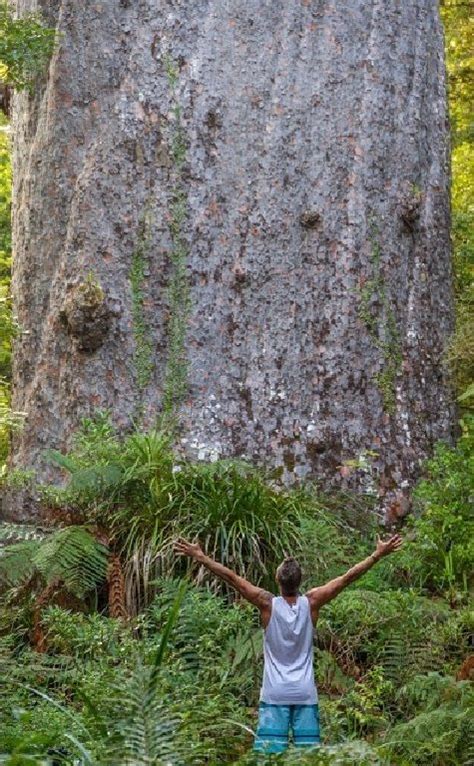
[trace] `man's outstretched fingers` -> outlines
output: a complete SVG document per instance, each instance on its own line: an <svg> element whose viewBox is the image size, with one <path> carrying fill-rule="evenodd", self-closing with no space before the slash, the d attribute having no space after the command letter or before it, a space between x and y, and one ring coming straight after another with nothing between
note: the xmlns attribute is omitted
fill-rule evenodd
<svg viewBox="0 0 474 766"><path fill-rule="evenodd" d="M185 555L187 550L187 543L181 538L177 538L179 539L175 542L173 547L175 552L179 554Z"/></svg>
<svg viewBox="0 0 474 766"><path fill-rule="evenodd" d="M199 556L203 553L201 548L198 542L192 543L188 541L181 538L178 539L174 545L174 549L176 553L187 556L195 558Z"/></svg>

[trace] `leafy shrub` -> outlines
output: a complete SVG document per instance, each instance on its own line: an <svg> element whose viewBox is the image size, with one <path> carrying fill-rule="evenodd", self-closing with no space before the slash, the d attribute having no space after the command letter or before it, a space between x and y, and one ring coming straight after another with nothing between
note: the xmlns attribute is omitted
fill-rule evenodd
<svg viewBox="0 0 474 766"><path fill-rule="evenodd" d="M273 582L273 568L285 555L299 551L300 505L296 496L272 489L259 472L244 463L222 461L212 464L182 462L172 453L168 436L158 431L131 434L122 441L115 435L105 414L95 421L86 421L85 427L77 437L69 454L50 453L53 460L71 475L66 490L42 491L47 502L80 506L89 518L107 529L113 543L128 561L129 592L136 591L131 600L141 601L139 579L144 584L161 572L181 573L193 563L176 559L171 545L177 537L199 538L209 554L256 582ZM197 578L202 579L204 573L200 571Z"/></svg>
<svg viewBox="0 0 474 766"><path fill-rule="evenodd" d="M54 49L56 33L54 29L49 29L45 27L39 14L28 13L21 18L14 18L8 0L1 0L0 5L0 72L2 79L18 89L32 88L35 79L44 69Z"/></svg>
<svg viewBox="0 0 474 766"><path fill-rule="evenodd" d="M410 579L414 585L426 587L434 592L450 591L452 600L456 598L457 591L466 592L472 579L474 554L474 517L472 511L474 500L474 420L467 420L465 431L455 448L442 444L437 445L434 456L427 464L427 476L420 484L416 492L420 505L419 515L407 522L413 531L415 540L400 558L400 564L410 571Z"/></svg>
<svg viewBox="0 0 474 766"><path fill-rule="evenodd" d="M119 621L96 614L75 613L57 606L49 606L42 615L42 622L46 636L48 651L55 655L70 655L82 661L94 660L98 662L104 659L112 663L134 657L138 648L131 634L130 630Z"/></svg>
<svg viewBox="0 0 474 766"><path fill-rule="evenodd" d="M407 763L415 763L419 766L458 766L472 760L474 753L474 690L470 682L456 682L452 679L433 673L425 677L417 676L407 685L401 688L398 695L400 700L412 713L416 711L414 717L392 728L385 740L384 751L392 755L404 758Z"/></svg>

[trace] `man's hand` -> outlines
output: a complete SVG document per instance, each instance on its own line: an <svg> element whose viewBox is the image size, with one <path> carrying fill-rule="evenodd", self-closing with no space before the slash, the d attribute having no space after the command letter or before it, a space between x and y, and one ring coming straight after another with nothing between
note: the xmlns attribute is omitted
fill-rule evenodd
<svg viewBox="0 0 474 766"><path fill-rule="evenodd" d="M187 556L193 558L197 560L204 558L204 553L199 543L191 543L181 538L176 541L174 545L174 550L177 554Z"/></svg>
<svg viewBox="0 0 474 766"><path fill-rule="evenodd" d="M313 617L313 621L316 621L319 608L333 599L346 587L356 580L369 570L380 558L398 550L402 544L402 538L399 534L392 536L388 541L382 541L378 536L376 550L371 555L351 568L344 574L335 578L324 585L311 589L306 594L309 600Z"/></svg>
<svg viewBox="0 0 474 766"><path fill-rule="evenodd" d="M402 539L400 535L396 534L390 538L386 541L381 540L380 536L377 537L377 541L375 554L372 554L377 558L381 558L400 549L402 545Z"/></svg>

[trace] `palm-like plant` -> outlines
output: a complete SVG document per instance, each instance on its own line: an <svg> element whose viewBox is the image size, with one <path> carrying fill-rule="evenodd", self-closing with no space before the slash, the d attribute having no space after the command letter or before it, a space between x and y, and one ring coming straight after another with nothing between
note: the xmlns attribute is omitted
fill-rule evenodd
<svg viewBox="0 0 474 766"><path fill-rule="evenodd" d="M84 437L68 457L50 453L54 461L70 472L69 498L84 509L91 519L104 527L115 553L120 555L125 567L128 609L132 614L149 601L153 591L149 584L163 572L178 573L183 571L183 562L175 559L171 545L178 536L199 538L210 554L256 582L270 581L270 570L285 554L299 552L299 510L296 496L273 489L261 474L244 463L233 461L219 461L213 464L182 462L172 452L168 435L161 431L131 434L117 447L118 441L106 430L103 439L110 447L104 448L103 442L97 454L95 450L96 434L88 425L92 434L93 448ZM99 433L106 427L99 423ZM204 573L197 572L198 580Z"/></svg>

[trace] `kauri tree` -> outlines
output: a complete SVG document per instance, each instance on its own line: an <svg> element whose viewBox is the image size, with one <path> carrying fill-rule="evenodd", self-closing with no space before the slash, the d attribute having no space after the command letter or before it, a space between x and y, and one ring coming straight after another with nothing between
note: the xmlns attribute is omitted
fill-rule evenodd
<svg viewBox="0 0 474 766"><path fill-rule="evenodd" d="M12 291L20 332L14 343L13 408L27 414L23 429L13 437L12 466L33 466L41 481L55 477L44 448L66 449L81 417L108 408L117 426L125 431L135 422L147 426L164 417L174 427L177 445L190 456L205 459L235 455L273 467L284 482L320 477L328 483L376 489L388 502L408 488L436 439L451 437L454 412L442 358L453 321L449 226L449 137L442 30L436 0L296 0L236 0L232 3L203 0L102 0L95 2L17 0L19 12L42 10L47 24L59 32L47 75L34 92L14 96L14 258Z"/></svg>

